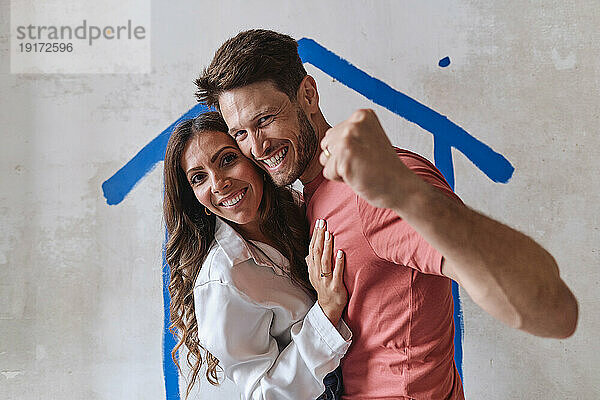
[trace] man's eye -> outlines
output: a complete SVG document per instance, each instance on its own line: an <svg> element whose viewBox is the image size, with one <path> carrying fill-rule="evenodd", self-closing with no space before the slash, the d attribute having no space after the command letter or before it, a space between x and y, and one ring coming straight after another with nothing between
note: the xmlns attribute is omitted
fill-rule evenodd
<svg viewBox="0 0 600 400"><path fill-rule="evenodd" d="M246 131L242 130L241 130L233 133L232 136L235 140L239 140L245 137Z"/></svg>
<svg viewBox="0 0 600 400"><path fill-rule="evenodd" d="M260 117L258 120L258 124L260 125L264 125L270 123L272 119L273 115L265 115L267 116Z"/></svg>

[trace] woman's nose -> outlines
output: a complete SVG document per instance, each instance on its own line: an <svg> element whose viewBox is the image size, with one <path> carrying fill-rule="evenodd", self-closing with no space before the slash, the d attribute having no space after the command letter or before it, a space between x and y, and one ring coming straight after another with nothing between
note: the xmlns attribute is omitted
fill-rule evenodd
<svg viewBox="0 0 600 400"><path fill-rule="evenodd" d="M231 186L231 182L229 178L226 177L219 174L213 174L212 177L212 183L211 181L212 191L215 193L220 193L227 189Z"/></svg>

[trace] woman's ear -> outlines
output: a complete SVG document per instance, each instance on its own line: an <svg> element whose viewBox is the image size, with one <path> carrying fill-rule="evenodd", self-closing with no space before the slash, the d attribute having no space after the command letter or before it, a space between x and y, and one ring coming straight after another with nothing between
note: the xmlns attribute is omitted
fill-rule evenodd
<svg viewBox="0 0 600 400"><path fill-rule="evenodd" d="M297 94L297 98L298 104L300 104L307 114L312 114L318 110L319 96L318 94L316 82L312 76L306 75L300 84Z"/></svg>

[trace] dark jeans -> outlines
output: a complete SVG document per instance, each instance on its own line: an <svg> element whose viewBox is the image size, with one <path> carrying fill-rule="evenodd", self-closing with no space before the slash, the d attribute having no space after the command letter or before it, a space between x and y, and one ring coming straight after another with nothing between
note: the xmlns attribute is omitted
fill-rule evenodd
<svg viewBox="0 0 600 400"><path fill-rule="evenodd" d="M325 385L325 390L323 394L319 396L316 400L339 400L343 392L343 385L341 369L339 366L337 369L330 373L326 375L323 381Z"/></svg>

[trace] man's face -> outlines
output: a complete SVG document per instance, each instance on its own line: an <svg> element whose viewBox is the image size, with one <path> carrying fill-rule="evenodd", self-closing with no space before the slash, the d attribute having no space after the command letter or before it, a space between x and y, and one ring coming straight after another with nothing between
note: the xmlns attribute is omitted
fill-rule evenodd
<svg viewBox="0 0 600 400"><path fill-rule="evenodd" d="M291 101L287 95L279 90L270 82L260 82L227 91L219 96L219 106L222 114L229 128L229 133L237 142L243 154L252 159L271 176L276 185L281 186L290 184L302 176L313 158L318 148L318 141L314 130L304 112L297 103Z"/></svg>

